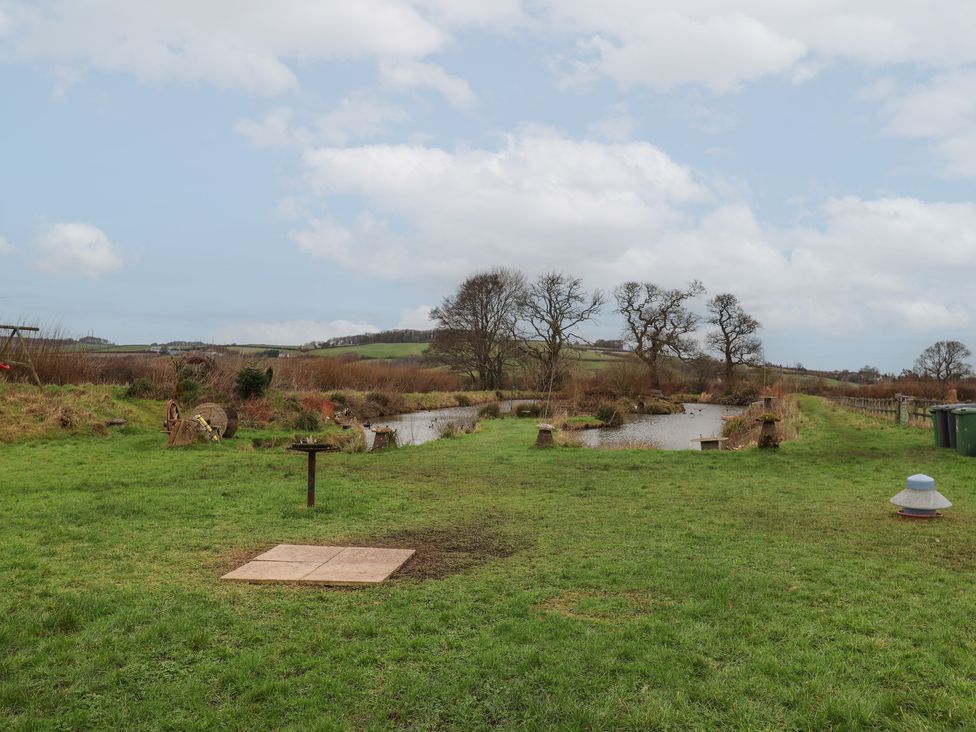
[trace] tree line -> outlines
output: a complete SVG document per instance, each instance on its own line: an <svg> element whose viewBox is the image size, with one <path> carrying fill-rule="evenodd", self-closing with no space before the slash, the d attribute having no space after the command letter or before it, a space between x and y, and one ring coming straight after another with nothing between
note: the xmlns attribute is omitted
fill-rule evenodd
<svg viewBox="0 0 976 732"><path fill-rule="evenodd" d="M317 349L350 346L358 346L379 343L427 343L433 340L434 330L400 329L390 329L376 332L334 337L326 340L307 343L302 346L303 350L312 350Z"/></svg>
<svg viewBox="0 0 976 732"><path fill-rule="evenodd" d="M660 388L660 368L665 357L688 361L702 355L702 345L693 336L704 322L714 327L704 338L704 349L720 355L727 385L734 381L736 365L761 365L763 357L759 322L744 310L737 296L731 293L720 293L706 301L704 316L690 309L691 301L705 294L704 286L695 280L683 288L667 288L652 282L627 281L615 287L610 296L598 290L587 292L580 278L553 270L529 281L520 271L499 267L471 275L430 314L437 326L429 355L456 372L466 375L481 389L499 389L515 363L533 363L541 388L558 389L566 382L571 346L588 344L579 331L608 305L625 320L621 343L645 365L652 388Z"/></svg>

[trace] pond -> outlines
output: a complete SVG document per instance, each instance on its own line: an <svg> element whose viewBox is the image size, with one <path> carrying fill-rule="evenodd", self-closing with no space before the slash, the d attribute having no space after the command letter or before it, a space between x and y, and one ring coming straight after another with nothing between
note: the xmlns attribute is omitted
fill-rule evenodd
<svg viewBox="0 0 976 732"><path fill-rule="evenodd" d="M477 420L479 413L484 404L465 407L455 407L431 410L426 410L379 418L371 423L373 428L381 427L395 429L397 433L397 443L401 446L422 444L439 438L443 429L449 424L454 424L462 429L472 427ZM519 399L498 401L501 414L511 414L513 406L533 403L537 400ZM375 436L371 430L365 430L367 447L371 448Z"/></svg>
<svg viewBox="0 0 976 732"><path fill-rule="evenodd" d="M591 447L622 445L651 446L665 450L699 449L698 443L691 441L698 437L722 434L722 416L742 413L743 408L718 405L685 403L686 413L670 415L631 415L622 427L586 430L579 433L585 445ZM418 445L437 439L446 425L454 424L463 429L474 425L482 405L421 411L381 418L372 423L372 427L386 427L397 430L398 445ZM533 403L535 400L506 400L498 403L502 414L510 414L514 406ZM367 446L371 448L374 437L373 431L366 429Z"/></svg>
<svg viewBox="0 0 976 732"><path fill-rule="evenodd" d="M632 415L622 427L592 429L581 432L580 437L587 447L635 446L654 447L664 450L700 450L699 443L692 441L701 436L714 436L721 435L723 424L722 416L740 414L745 408L711 404L685 403L685 413L666 415Z"/></svg>

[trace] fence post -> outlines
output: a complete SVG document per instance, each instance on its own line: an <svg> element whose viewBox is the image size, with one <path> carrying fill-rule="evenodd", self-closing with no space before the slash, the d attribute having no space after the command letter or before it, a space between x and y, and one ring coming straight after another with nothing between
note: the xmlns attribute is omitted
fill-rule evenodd
<svg viewBox="0 0 976 732"><path fill-rule="evenodd" d="M914 404L915 400L912 396L901 395L899 404L900 408L899 412L900 420L899 418L900 423L908 425L911 424L911 414L913 413L915 406Z"/></svg>

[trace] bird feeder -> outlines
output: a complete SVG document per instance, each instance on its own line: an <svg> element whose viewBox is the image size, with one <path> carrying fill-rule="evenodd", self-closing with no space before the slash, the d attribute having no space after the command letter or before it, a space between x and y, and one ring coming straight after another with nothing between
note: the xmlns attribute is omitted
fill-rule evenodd
<svg viewBox="0 0 976 732"><path fill-rule="evenodd" d="M755 421L761 424L760 435L758 441L758 447L762 449L778 448L779 440L776 431L776 424L780 419L778 416L769 412L764 412Z"/></svg>
<svg viewBox="0 0 976 732"><path fill-rule="evenodd" d="M935 481L929 475L917 474L907 478L906 488L890 499L891 504L901 507L897 514L909 518L934 518L942 515L938 509L948 508L952 506L951 502L935 489Z"/></svg>
<svg viewBox="0 0 976 732"><path fill-rule="evenodd" d="M371 429L374 435L373 443L370 452L389 448L396 447L396 430L388 427L375 427Z"/></svg>
<svg viewBox="0 0 976 732"><path fill-rule="evenodd" d="M554 427L549 424L538 424L537 426L539 431L535 445L537 447L542 447L546 448L555 446L553 435Z"/></svg>
<svg viewBox="0 0 976 732"><path fill-rule="evenodd" d="M307 453L307 507L312 508L315 504L316 470L316 455L320 452L335 452L339 450L335 445L321 443L310 436L306 439L301 439L292 444L288 449L299 452Z"/></svg>

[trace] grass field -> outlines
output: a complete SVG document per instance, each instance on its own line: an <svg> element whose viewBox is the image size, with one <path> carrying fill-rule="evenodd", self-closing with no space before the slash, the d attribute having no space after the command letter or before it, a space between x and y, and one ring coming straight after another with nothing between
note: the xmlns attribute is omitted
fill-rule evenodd
<svg viewBox="0 0 976 732"><path fill-rule="evenodd" d="M976 462L931 446L927 431L889 426L804 397L801 439L775 451L695 452L533 450L533 420L486 421L478 433L387 453L322 456L319 461L319 507L304 509L304 458L280 451L247 449L253 432L211 447L165 450L153 432L0 445L0 729L491 729L972 729L976 724ZM402 574L381 587L350 590L221 584L219 575L278 542L415 546L419 553ZM956 506L936 523L899 520L886 500L918 471L930 473Z"/></svg>
<svg viewBox="0 0 976 732"><path fill-rule="evenodd" d="M410 358L421 356L428 347L428 343L376 343L356 346L347 346L314 350L309 352L310 355L323 356L330 356L357 355L365 359L387 359Z"/></svg>

